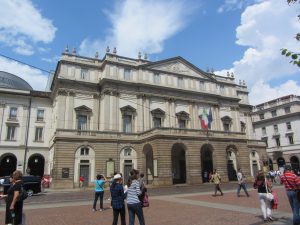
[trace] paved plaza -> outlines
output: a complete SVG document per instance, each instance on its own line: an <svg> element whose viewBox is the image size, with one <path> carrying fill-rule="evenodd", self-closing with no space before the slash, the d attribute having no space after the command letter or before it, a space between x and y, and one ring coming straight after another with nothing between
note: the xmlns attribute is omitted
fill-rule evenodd
<svg viewBox="0 0 300 225"><path fill-rule="evenodd" d="M243 195L238 198L235 191L236 184L231 183L223 185L225 196L212 197L212 193L213 185L187 186L178 187L149 189L150 201L150 208L144 208L145 221L147 225L224 225L228 224L235 225L258 225L263 223L256 190L250 190L250 199ZM109 207L110 203L107 199L104 205L106 209L102 212L92 212L93 190L78 191L80 190L70 191L63 192L51 191L45 194L34 196L27 200L25 205L26 225L110 225L112 222L112 211ZM279 199L279 205L278 209L274 211L274 216L278 220L268 224L283 225L291 224L291 210L283 187L279 186L274 188L278 195ZM0 210L1 224L4 224L4 208L3 201ZM106 200L110 191L106 191ZM126 218L128 222L128 214ZM137 220L135 224L139 224Z"/></svg>

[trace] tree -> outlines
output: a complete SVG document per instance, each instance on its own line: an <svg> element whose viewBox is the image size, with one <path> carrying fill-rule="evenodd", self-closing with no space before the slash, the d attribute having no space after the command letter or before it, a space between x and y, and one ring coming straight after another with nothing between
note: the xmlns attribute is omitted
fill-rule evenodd
<svg viewBox="0 0 300 225"><path fill-rule="evenodd" d="M287 49L281 49L281 54L285 56L290 58L291 59L290 63L291 63L298 66L299 68L300 66L300 54L296 52L291 51ZM299 2L300 4L300 0L287 0L287 2L289 5L292 4ZM295 37L297 41L300 41L300 33L297 33ZM300 15L298 15L298 19L300 20Z"/></svg>

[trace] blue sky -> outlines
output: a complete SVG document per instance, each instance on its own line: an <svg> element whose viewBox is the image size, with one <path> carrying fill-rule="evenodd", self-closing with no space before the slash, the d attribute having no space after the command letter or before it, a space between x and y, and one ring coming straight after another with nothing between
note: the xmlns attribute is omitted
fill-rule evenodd
<svg viewBox="0 0 300 225"><path fill-rule="evenodd" d="M299 69L289 64L288 60L280 55L280 49L284 47L300 52L300 45L293 38L300 29L300 22L296 20L299 12L299 5L288 6L285 0L169 0L88 0L84 1L58 0L0 0L0 53L2 54L47 70L54 70L61 54L68 44L70 51L74 46L80 55L93 57L97 50L102 58L108 44L110 48L117 47L118 54L136 58L139 51L149 54L150 60L156 61L180 55L203 70L212 69L221 75L228 71L235 72L236 82L240 79L245 80L250 92L250 103L257 104L283 95L292 94L300 95L300 78ZM0 57L0 69L20 76L30 83L35 89L44 90L47 80L47 74L16 62Z"/></svg>

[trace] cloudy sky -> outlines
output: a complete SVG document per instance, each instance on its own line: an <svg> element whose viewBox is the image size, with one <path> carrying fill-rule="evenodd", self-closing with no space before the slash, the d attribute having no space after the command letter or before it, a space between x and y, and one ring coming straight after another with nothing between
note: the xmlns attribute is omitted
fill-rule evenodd
<svg viewBox="0 0 300 225"><path fill-rule="evenodd" d="M204 0L94 0L77 1L67 0L62 1L56 0L47 1L41 0L0 0L0 69L18 75L26 80L37 90L44 90L49 76L46 72L41 71L4 57L6 56L48 71L55 70L57 61L66 46L77 49L78 54L85 56L94 56L97 50L102 58L107 45L117 48L118 54L136 58L139 52L148 53L150 60L155 61L177 56L181 56L203 70L212 69L218 74L224 74L228 71L234 72L237 80L245 80L250 92L249 96L251 104L256 104L285 95L292 94L300 95L300 74L298 68L290 64L288 59L281 56L280 49L284 47L300 53L300 44L293 38L300 30L300 22L296 19L300 11L299 4L288 6L285 0L218 0L214 1Z"/></svg>

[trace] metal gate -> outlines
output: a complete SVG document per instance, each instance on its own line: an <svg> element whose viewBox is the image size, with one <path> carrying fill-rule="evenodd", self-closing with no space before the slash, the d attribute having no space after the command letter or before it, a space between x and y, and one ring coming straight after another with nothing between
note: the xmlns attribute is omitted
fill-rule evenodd
<svg viewBox="0 0 300 225"><path fill-rule="evenodd" d="M132 160L125 160L124 167L124 176L123 174L124 178L124 183L127 184L127 182L130 176L130 171L133 169Z"/></svg>
<svg viewBox="0 0 300 225"><path fill-rule="evenodd" d="M84 181L83 186L86 187L88 186L90 178L89 175L89 165L80 165L80 176L83 176L84 177Z"/></svg>

